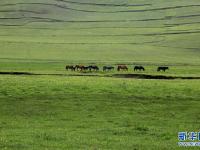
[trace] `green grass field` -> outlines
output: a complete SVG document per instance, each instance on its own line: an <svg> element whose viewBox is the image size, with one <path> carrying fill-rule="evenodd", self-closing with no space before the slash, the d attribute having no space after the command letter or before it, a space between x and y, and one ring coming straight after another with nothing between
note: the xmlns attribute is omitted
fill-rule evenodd
<svg viewBox="0 0 200 150"><path fill-rule="evenodd" d="M0 76L1 87L0 88L1 93L0 98L0 134L1 132L0 145L0 149L20 149L18 150L41 149L57 150L64 149L153 149L182 149L177 147L177 134L180 131L198 131L200 127L199 124L199 112L200 82L196 80L189 81L185 80L166 81L166 80L144 80L122 79L90 77L57 77L47 76L43 77L39 76Z"/></svg>
<svg viewBox="0 0 200 150"><path fill-rule="evenodd" d="M183 149L177 145L179 131L200 131L200 80L194 79L159 80L118 77L116 75L128 74L162 76L200 78L200 0L194 0L154 0L150 1L144 0L33 0L0 0L0 150L60 150L77 149L102 150L106 149L121 150L170 150ZM73 72L64 70L66 65L75 65L77 64L89 65L94 64L99 66L101 70L97 72ZM117 64L126 64L129 68L128 72L103 72L101 67L108 65L117 66ZM1 75L6 72L25 72L43 75ZM133 72L133 65L144 65L146 72ZM156 68L162 65L171 68L166 72L156 72Z"/></svg>
<svg viewBox="0 0 200 150"><path fill-rule="evenodd" d="M172 0L168 1L158 0L154 0L150 2L145 0L101 0L101 3L97 0L72 1L64 0L31 0L27 1L23 0L1 0L0 5L0 61L8 60L9 62L26 60L33 63L38 61L47 62L58 61L64 63L88 63L92 62L101 63L113 63L117 62L150 64L193 65L200 65L199 41L200 29L199 23L200 17L199 10L200 2L197 0Z"/></svg>

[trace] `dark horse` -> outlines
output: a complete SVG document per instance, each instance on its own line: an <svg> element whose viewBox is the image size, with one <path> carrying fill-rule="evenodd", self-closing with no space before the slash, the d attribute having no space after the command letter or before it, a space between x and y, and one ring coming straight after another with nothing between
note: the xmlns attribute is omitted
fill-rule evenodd
<svg viewBox="0 0 200 150"><path fill-rule="evenodd" d="M109 71L114 70L114 67L110 66L103 66L103 71Z"/></svg>
<svg viewBox="0 0 200 150"><path fill-rule="evenodd" d="M157 69L158 73L159 71L163 71L166 72L164 71L169 70L169 67L158 67Z"/></svg>
<svg viewBox="0 0 200 150"><path fill-rule="evenodd" d="M71 65L68 65L65 67L68 72L68 70L75 71L76 68L75 67Z"/></svg>
<svg viewBox="0 0 200 150"><path fill-rule="evenodd" d="M118 65L117 69L118 71L123 70L128 71L128 67L125 65Z"/></svg>
<svg viewBox="0 0 200 150"><path fill-rule="evenodd" d="M137 70L141 71L145 71L145 68L142 66L135 66L134 69L134 71L138 71Z"/></svg>
<svg viewBox="0 0 200 150"><path fill-rule="evenodd" d="M95 65L91 65L89 66L88 67L89 71L95 70L93 71L99 71L99 67Z"/></svg>

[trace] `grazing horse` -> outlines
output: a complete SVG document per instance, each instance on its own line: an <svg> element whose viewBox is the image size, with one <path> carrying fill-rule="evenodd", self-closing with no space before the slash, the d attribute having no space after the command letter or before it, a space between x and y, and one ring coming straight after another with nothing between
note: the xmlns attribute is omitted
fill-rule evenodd
<svg viewBox="0 0 200 150"><path fill-rule="evenodd" d="M95 65L90 65L92 66L88 66L88 68L90 71L94 70L95 71L99 71L99 67Z"/></svg>
<svg viewBox="0 0 200 150"><path fill-rule="evenodd" d="M90 67L88 66L83 66L81 71L85 71L90 70Z"/></svg>
<svg viewBox="0 0 200 150"><path fill-rule="evenodd" d="M81 65L76 65L75 68L78 72L79 71L85 70L85 66Z"/></svg>
<svg viewBox="0 0 200 150"><path fill-rule="evenodd" d="M65 67L68 72L68 70L75 71L75 67L71 65L68 65Z"/></svg>
<svg viewBox="0 0 200 150"><path fill-rule="evenodd" d="M163 71L166 72L164 71L169 70L169 67L158 67L157 69L158 73L159 71Z"/></svg>
<svg viewBox="0 0 200 150"><path fill-rule="evenodd" d="M128 71L128 67L125 65L118 65L117 69L118 71L123 70Z"/></svg>
<svg viewBox="0 0 200 150"><path fill-rule="evenodd" d="M114 70L114 67L110 66L103 66L103 71L107 71L108 70L109 71Z"/></svg>
<svg viewBox="0 0 200 150"><path fill-rule="evenodd" d="M142 66L135 66L134 69L134 71L138 71L137 70L141 71L145 71L145 68Z"/></svg>

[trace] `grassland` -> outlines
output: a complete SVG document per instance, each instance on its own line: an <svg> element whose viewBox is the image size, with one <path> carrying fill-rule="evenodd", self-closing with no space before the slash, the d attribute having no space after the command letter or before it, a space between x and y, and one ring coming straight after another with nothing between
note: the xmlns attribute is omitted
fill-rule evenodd
<svg viewBox="0 0 200 150"><path fill-rule="evenodd" d="M1 136L0 141L0 149L18 150L47 149L51 150L70 149L154 149L182 149L177 146L177 132L182 131L198 131L200 127L199 124L199 110L200 84L199 80L143 80L123 79L88 77L81 77L25 76L0 76L0 80L1 84L0 89L1 92L0 97L0 132Z"/></svg>
<svg viewBox="0 0 200 150"><path fill-rule="evenodd" d="M183 149L177 146L177 132L182 131L199 131L200 127L200 80L146 80L123 78L115 78L110 76L117 74L132 74L134 65L142 65L147 69L144 73L134 72L136 74L140 74L187 77L200 77L200 21L199 0L153 0L149 1L145 0L48 0L0 0L0 72L26 72L46 75L24 75L20 76L14 75L0 75L0 150L44 150L89 149L93 150L100 149L108 149L163 150ZM65 65L81 64L85 65L96 64L102 69L103 65L127 64L129 68L128 72L120 72L115 71L109 72L75 72L65 71ZM156 68L161 65L170 66L170 71L157 73ZM83 75L99 75L95 76L81 76Z"/></svg>
<svg viewBox="0 0 200 150"><path fill-rule="evenodd" d="M33 63L40 61L48 63L49 62L61 61L63 63L88 63L92 62L101 63L115 63L117 62L151 64L192 65L200 65L199 40L199 22L200 18L199 9L200 4L198 0L181 0L166 1L160 0L154 0L150 2L143 0L131 0L127 1L117 0L108 1L104 0L100 2L96 0L81 1L79 0L74 1L62 0L37 0L33 1L17 0L9 0L11 1L2 0L0 3L0 60L1 62L6 60L15 64L12 60L19 61L26 60Z"/></svg>

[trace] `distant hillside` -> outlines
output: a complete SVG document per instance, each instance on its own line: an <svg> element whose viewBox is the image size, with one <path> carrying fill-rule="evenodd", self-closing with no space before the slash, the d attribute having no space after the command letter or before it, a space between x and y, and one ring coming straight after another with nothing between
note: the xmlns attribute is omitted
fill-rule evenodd
<svg viewBox="0 0 200 150"><path fill-rule="evenodd" d="M200 0L170 0L166 1L162 0L96 0L9 0L1 0L0 3L0 59L37 59L42 60L83 61L118 61L153 62L158 63L162 62L177 63L187 63L200 64L200 10Z"/></svg>

